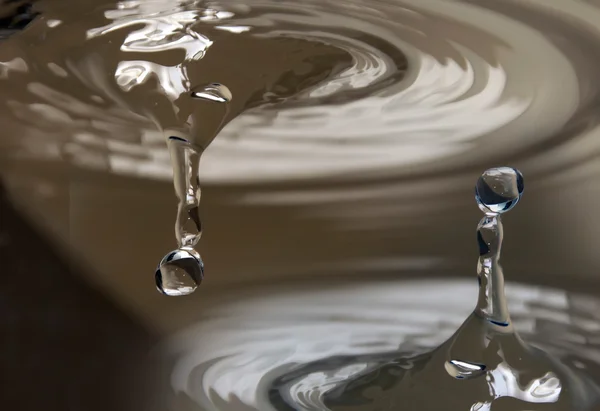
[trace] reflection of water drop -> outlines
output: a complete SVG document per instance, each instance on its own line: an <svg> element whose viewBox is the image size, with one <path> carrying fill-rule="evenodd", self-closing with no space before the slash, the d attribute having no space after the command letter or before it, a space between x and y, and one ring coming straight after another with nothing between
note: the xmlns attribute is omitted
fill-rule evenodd
<svg viewBox="0 0 600 411"><path fill-rule="evenodd" d="M198 286L201 282L203 277L203 263L199 254L190 248L181 248L171 252L164 257L157 268L155 276L157 289L162 293L169 296L181 296L190 294L195 291Z"/></svg>
<svg viewBox="0 0 600 411"><path fill-rule="evenodd" d="M213 83L211 84L193 89L191 93L191 97L195 99L211 101L222 103L226 103L232 101L232 94L230 90L224 85L217 83Z"/></svg>
<svg viewBox="0 0 600 411"><path fill-rule="evenodd" d="M483 212L493 214L502 213L507 211L514 207L519 200L523 192L524 186L524 182L522 174L516 169L508 167L491 168L484 172L478 180L476 184L476 198L478 205Z"/></svg>
<svg viewBox="0 0 600 411"><path fill-rule="evenodd" d="M482 364L473 363L465 361L455 360L450 360L445 363L445 367L448 373L453 377L458 379L462 379L478 377L484 375L486 370L486 366Z"/></svg>

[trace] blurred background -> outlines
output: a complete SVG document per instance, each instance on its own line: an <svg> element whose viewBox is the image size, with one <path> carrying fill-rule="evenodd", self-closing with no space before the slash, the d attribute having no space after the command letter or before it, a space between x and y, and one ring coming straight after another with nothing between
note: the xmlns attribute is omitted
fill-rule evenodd
<svg viewBox="0 0 600 411"><path fill-rule="evenodd" d="M506 217L503 263L507 280L593 294L598 292L600 225L596 210L600 192L600 79L600 3L596 1L429 0L274 1L96 0L42 0L35 2L3 0L0 7L0 254L2 261L0 294L2 401L13 410L130 410L159 408L158 395L167 378L156 348L165 338L197 322L212 303L244 290L267 289L274 284L323 287L341 282L376 279L466 278L475 281L475 227L481 214L473 198L473 183L485 168L504 165L520 168L526 178L524 200ZM192 100L181 97L189 87L217 81L227 85L234 94L225 127L201 158L203 237L197 249L205 261L206 279L194 296L167 299L155 290L154 269L164 254L175 247L174 227L176 207L169 156L161 128L168 129L195 113Z"/></svg>

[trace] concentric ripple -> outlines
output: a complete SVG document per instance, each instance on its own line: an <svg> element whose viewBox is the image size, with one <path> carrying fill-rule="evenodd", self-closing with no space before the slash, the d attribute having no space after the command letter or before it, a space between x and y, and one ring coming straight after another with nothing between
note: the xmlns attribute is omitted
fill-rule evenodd
<svg viewBox="0 0 600 411"><path fill-rule="evenodd" d="M163 136L156 128L177 128L194 107L190 101L179 97L193 86L217 81L230 86L237 101L229 123L204 159L203 178L209 182L264 182L366 176L400 177L445 170L460 170L517 154L528 159L528 175L590 161L598 152L597 110L600 90L591 57L597 55L600 33L594 28L600 13L595 3L575 1L447 1L356 0L337 2L315 0L291 1L125 1L102 4L86 12L59 2L40 3L41 15L26 30L0 45L0 77L4 78L3 101L10 116L3 119L14 131L0 142L9 156L68 160L80 166L152 178L170 178L170 169ZM280 48L260 53L276 44Z"/></svg>
<svg viewBox="0 0 600 411"><path fill-rule="evenodd" d="M280 403L281 399L298 410L329 410L323 402L323 397L349 378L377 365L377 359L393 358L399 352L416 354L437 347L457 329L472 309L477 287L472 281L454 280L379 282L347 284L336 288L311 288L276 290L220 297L220 301L206 301L205 319L172 340L166 347L174 359L171 382L174 393L186 396L202 410L259 410L290 409ZM567 366L596 381L600 376L599 315L600 301L590 297L569 293L561 290L512 284L506 288L513 320L523 339L553 355ZM331 371L316 370L284 383L280 378L311 363L326 360ZM552 381L541 379L542 387L520 387L534 396L555 388ZM511 377L498 369L498 379ZM500 384L496 395L503 395ZM279 394L273 397L275 386Z"/></svg>

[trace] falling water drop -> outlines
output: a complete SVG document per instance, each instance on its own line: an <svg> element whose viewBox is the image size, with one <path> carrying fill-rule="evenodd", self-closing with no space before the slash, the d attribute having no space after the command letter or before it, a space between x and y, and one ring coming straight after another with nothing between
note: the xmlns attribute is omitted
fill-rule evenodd
<svg viewBox="0 0 600 411"><path fill-rule="evenodd" d="M215 110L215 105L220 106L231 101L232 95L226 86L216 83L212 83L206 86L195 88L191 93L191 98L211 103L191 117L189 139L176 136L169 136L167 143L169 148L173 169L175 193L178 199L178 208L175 226L175 234L179 248L169 253L161 260L155 275L157 289L162 293L169 296L179 296L191 294L201 282L204 274L204 266L200 255L193 249L200 240L202 233L202 226L199 214L201 193L199 174L200 157L206 147L214 138L223 124L227 108Z"/></svg>
<svg viewBox="0 0 600 411"><path fill-rule="evenodd" d="M194 292L203 279L203 263L199 254L190 248L180 248L169 253L162 259L156 271L156 281L157 289L162 293L169 296L178 296L187 295Z"/></svg>

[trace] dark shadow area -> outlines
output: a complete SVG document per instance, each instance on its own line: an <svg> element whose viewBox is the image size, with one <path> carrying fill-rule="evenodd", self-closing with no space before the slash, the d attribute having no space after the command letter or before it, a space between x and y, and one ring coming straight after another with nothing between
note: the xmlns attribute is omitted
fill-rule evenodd
<svg viewBox="0 0 600 411"><path fill-rule="evenodd" d="M149 351L155 339L144 329L74 274L75 268L61 259L50 244L27 224L9 202L5 192L0 185L0 274L1 278L0 295L0 394L1 408L6 410L91 411L148 410L154 402L150 395L156 369L149 360Z"/></svg>
<svg viewBox="0 0 600 411"><path fill-rule="evenodd" d="M23 29L33 21L39 14L34 8L33 1L13 0L0 0L0 40L6 39L17 32Z"/></svg>

